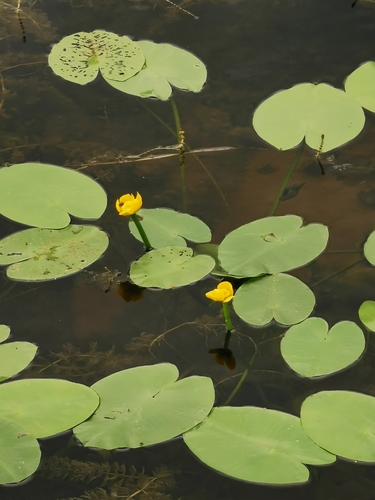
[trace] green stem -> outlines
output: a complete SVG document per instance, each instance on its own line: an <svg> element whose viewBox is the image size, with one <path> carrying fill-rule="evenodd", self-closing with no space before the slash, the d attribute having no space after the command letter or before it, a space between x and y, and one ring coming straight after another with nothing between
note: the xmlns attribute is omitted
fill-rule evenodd
<svg viewBox="0 0 375 500"><path fill-rule="evenodd" d="M304 149L305 142L302 142L301 146L297 150L294 158L289 168L282 184L275 200L272 206L270 211L269 216L273 216L277 209L281 198L283 193L286 188L293 173L299 161L301 156Z"/></svg>
<svg viewBox="0 0 375 500"><path fill-rule="evenodd" d="M132 214L134 215L131 215L132 219L134 222L136 226L145 245L147 251L151 250L153 248L152 247L147 236L141 223L138 216L136 214Z"/></svg>
<svg viewBox="0 0 375 500"><path fill-rule="evenodd" d="M231 332L233 328L230 316L229 308L228 307L228 303L223 302L223 313L227 330L229 332Z"/></svg>
<svg viewBox="0 0 375 500"><path fill-rule="evenodd" d="M175 100L171 97L171 104L174 118L175 122L177 139L178 139L180 145L179 162L180 175L182 194L182 198L183 210L187 213L188 206L187 197L186 174L185 166L184 145L180 143L181 135L181 131L182 131L180 118L177 106Z"/></svg>

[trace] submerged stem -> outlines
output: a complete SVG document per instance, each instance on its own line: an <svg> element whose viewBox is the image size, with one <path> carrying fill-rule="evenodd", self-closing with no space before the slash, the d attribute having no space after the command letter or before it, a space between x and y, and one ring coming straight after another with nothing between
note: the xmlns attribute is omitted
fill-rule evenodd
<svg viewBox="0 0 375 500"><path fill-rule="evenodd" d="M184 156L185 149L184 132L181 127L181 123L176 101L171 97L171 103L176 129L176 133L179 144L179 164L182 195L183 210L186 212L188 207L187 194L186 180L185 161L185 154Z"/></svg>

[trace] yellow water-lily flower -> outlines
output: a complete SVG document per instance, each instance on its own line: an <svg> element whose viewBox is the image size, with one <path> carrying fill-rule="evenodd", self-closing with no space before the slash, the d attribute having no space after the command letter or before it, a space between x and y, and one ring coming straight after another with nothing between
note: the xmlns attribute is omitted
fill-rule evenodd
<svg viewBox="0 0 375 500"><path fill-rule="evenodd" d="M142 206L142 198L138 191L135 197L133 194L123 194L120 198L116 200L116 208L119 213L119 215L124 216L130 216L136 213Z"/></svg>
<svg viewBox="0 0 375 500"><path fill-rule="evenodd" d="M206 297L214 301L225 303L229 302L230 301L234 298L234 293L233 288L231 283L227 281L222 281L224 282L219 283L217 287L213 290L206 293Z"/></svg>

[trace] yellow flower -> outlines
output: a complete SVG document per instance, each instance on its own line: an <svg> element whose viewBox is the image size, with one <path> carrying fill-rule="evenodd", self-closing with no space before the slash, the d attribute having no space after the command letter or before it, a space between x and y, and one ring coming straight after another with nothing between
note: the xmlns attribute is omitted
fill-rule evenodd
<svg viewBox="0 0 375 500"><path fill-rule="evenodd" d="M214 301L225 303L231 301L234 297L234 293L233 288L231 283L227 281L222 281L224 282L219 283L216 289L213 290L206 293L206 297Z"/></svg>
<svg viewBox="0 0 375 500"><path fill-rule="evenodd" d="M127 194L123 195L118 199L116 201L116 208L119 213L119 215L124 216L130 216L136 213L142 206L142 198L138 191L135 198L133 194Z"/></svg>

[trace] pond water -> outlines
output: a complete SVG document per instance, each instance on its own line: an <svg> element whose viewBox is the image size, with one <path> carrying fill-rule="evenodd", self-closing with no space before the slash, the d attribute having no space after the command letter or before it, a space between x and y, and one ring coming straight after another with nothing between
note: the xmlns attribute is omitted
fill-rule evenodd
<svg viewBox="0 0 375 500"><path fill-rule="evenodd" d="M167 207L195 214L210 226L216 244L230 231L243 224L268 215L296 151L278 152L259 138L251 125L255 107L273 93L301 82L324 82L342 89L344 79L360 64L373 58L375 3L359 0L352 9L350 0L186 0L180 5L194 16L162 0L71 0L21 1L23 33L16 13L17 1L0 2L0 158L2 165L34 161L74 167L98 180L108 194L108 207L102 218L94 223L110 234L110 246L102 258L86 270L72 277L45 283L11 282L1 270L0 322L12 328L12 339L33 341L40 348L34 362L20 377L58 377L89 385L117 370L167 361L176 364L182 376L203 375L213 378L217 405L223 404L235 387L257 346L258 352L247 379L230 404L262 406L298 415L302 400L318 390L343 389L375 395L373 351L374 343L369 337L365 355L351 369L320 380L303 379L290 370L280 356L280 337L285 330L276 324L254 329L233 315L235 331L230 346L237 363L234 370L218 364L208 351L222 346L225 335L220 304L210 303L203 295L217 284L213 277L176 290L146 290L127 302L130 292L125 281L130 264L142 251L141 245L129 233L126 219L118 216L113 204L122 193L141 192L146 208ZM31 480L16 487L0 487L1 500L107 499L114 498L208 500L374 499L375 468L339 460L330 467L311 468L311 482L297 487L276 488L237 481L214 472L195 459L180 439L136 450L101 453L92 449L84 450L67 434L42 442L44 464ZM321 222L330 228L329 250L311 265L293 273L313 289L318 301L313 315L325 318L330 324L342 320L358 321L358 306L374 296L375 272L363 258L362 245L374 227L375 203L374 116L366 111L366 126L357 139L320 157L326 173L322 176L314 151L306 147L275 214L298 214L307 222ZM137 98L114 91L100 78L85 86L75 85L52 74L46 59L52 44L70 33L102 29L131 37L169 43L191 51L207 65L209 79L200 94L173 90L186 140L192 150L206 150L186 155L187 208L183 200L178 158L171 149L153 151L154 158L123 159L155 148L177 144L171 103ZM20 226L10 220L0 219L0 238L19 230ZM125 465L129 476L116 491L115 462Z"/></svg>

